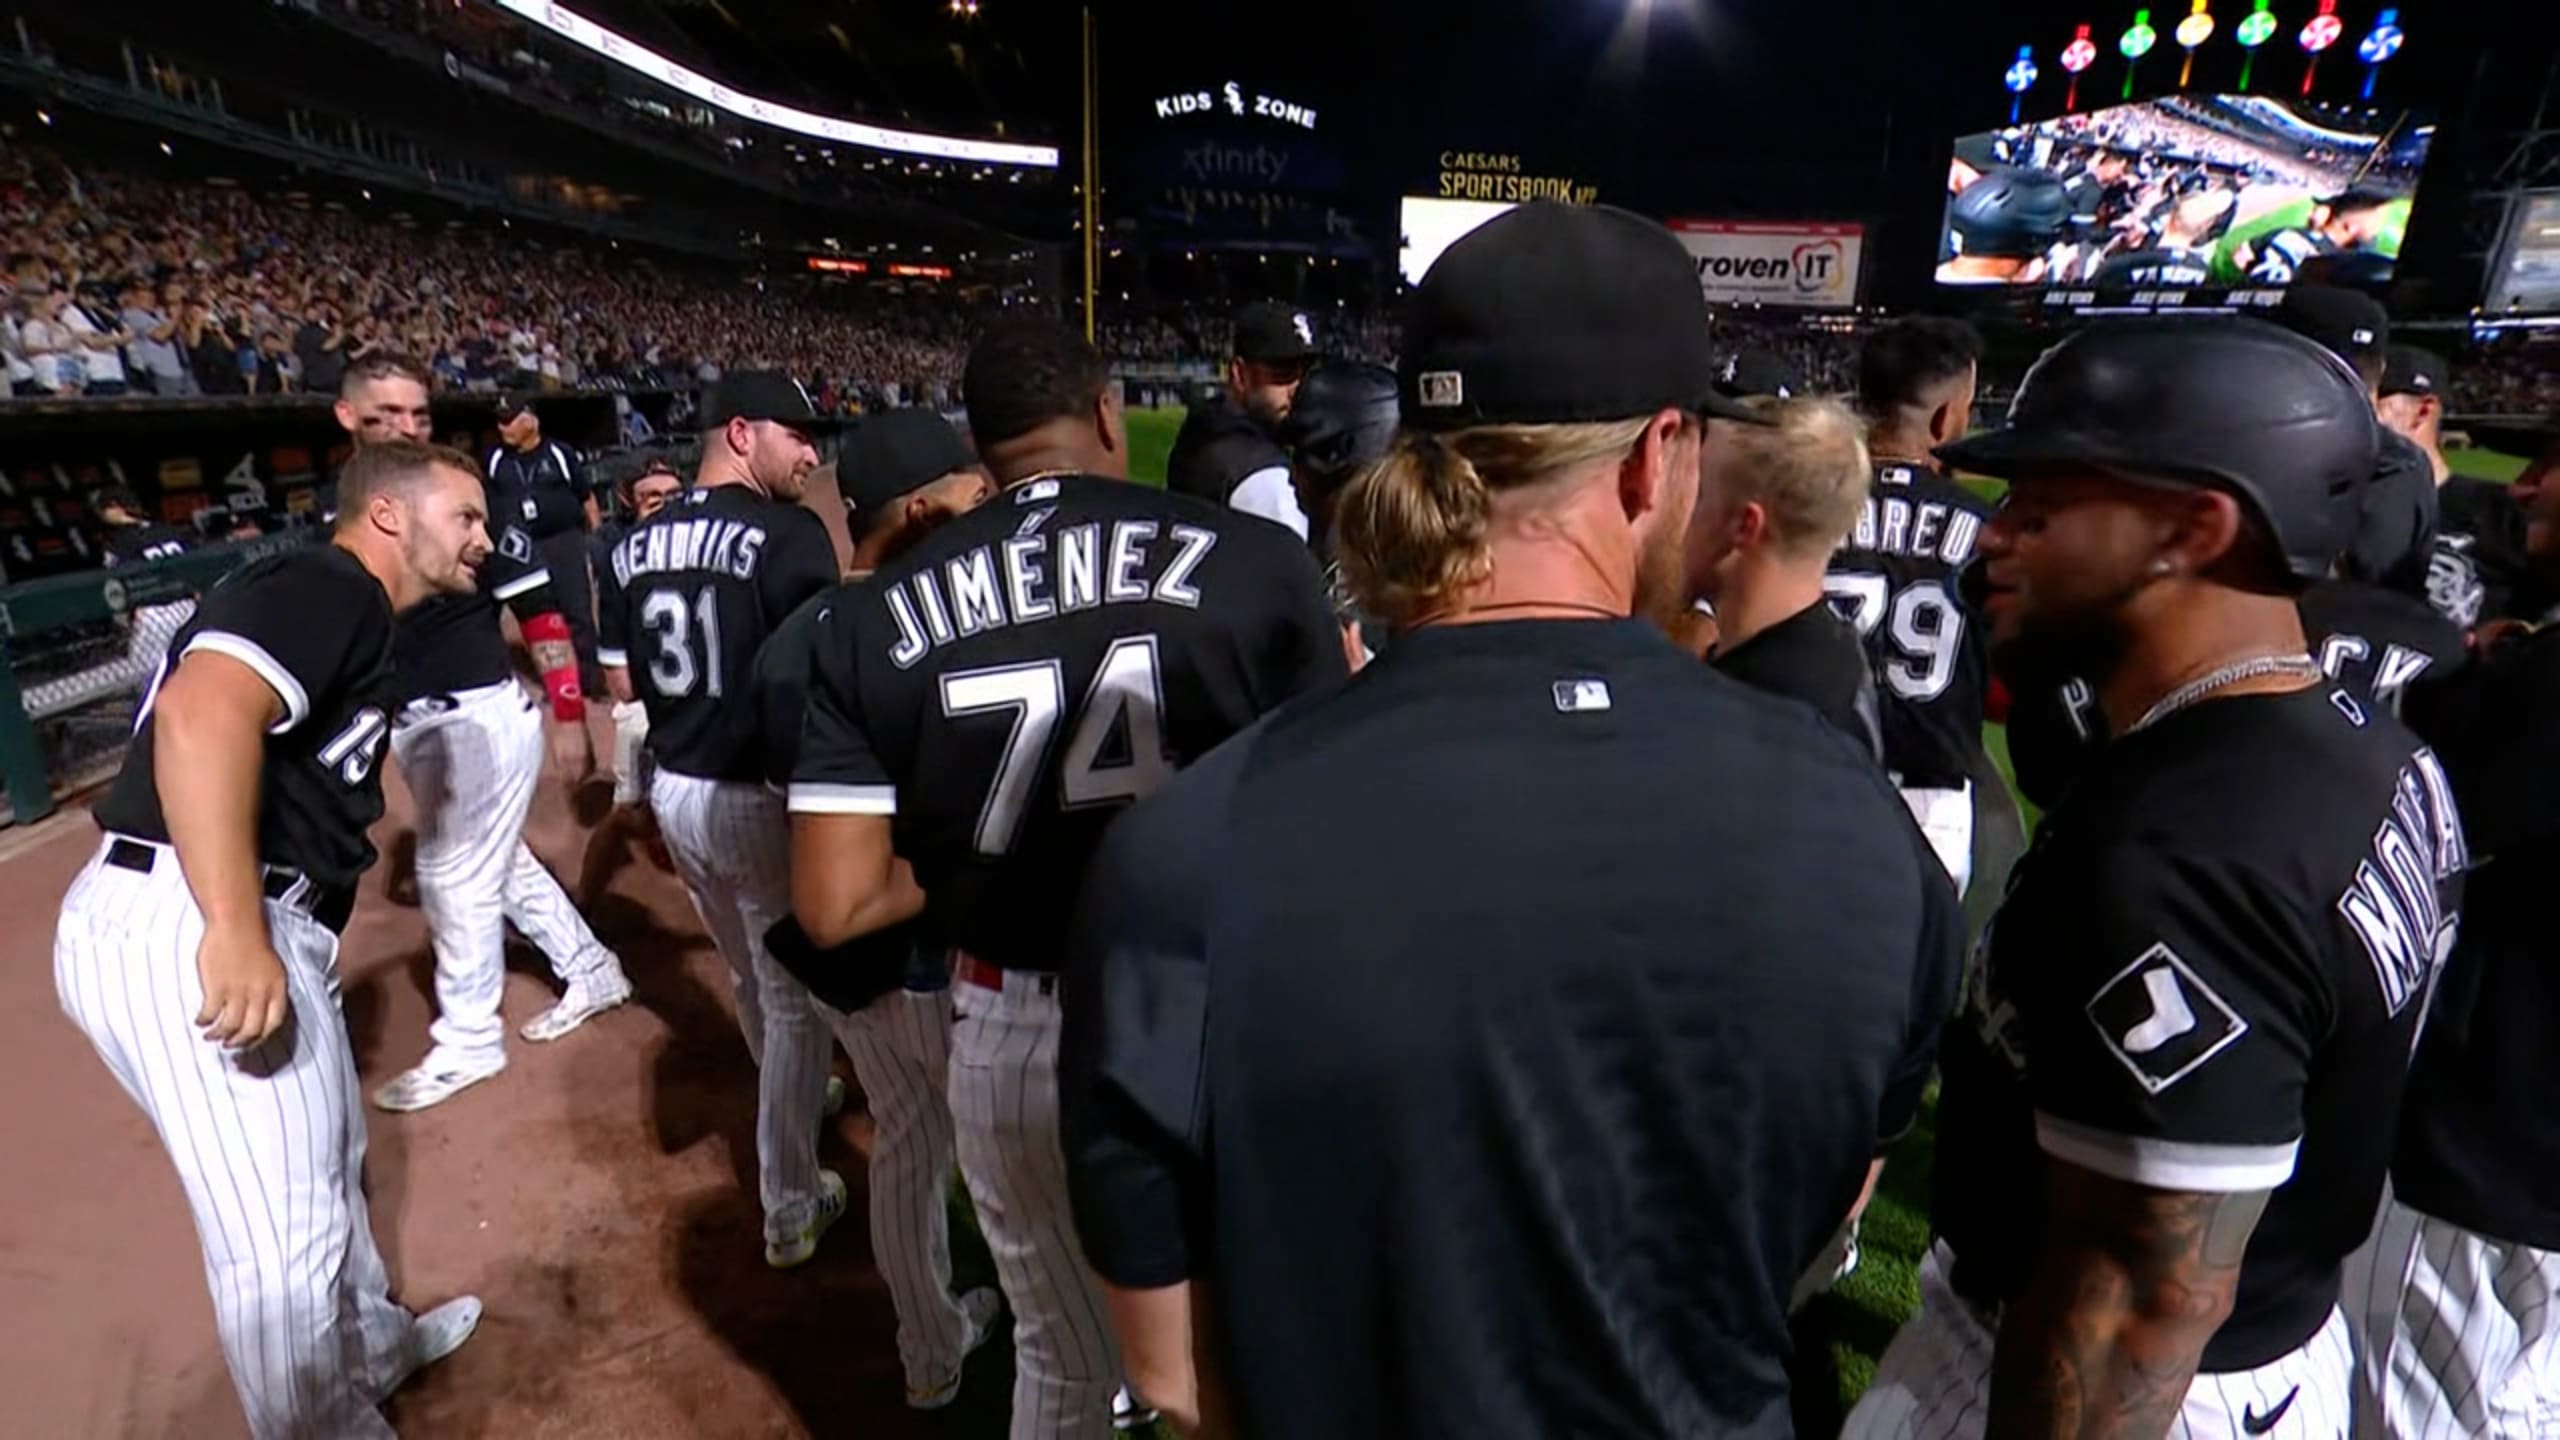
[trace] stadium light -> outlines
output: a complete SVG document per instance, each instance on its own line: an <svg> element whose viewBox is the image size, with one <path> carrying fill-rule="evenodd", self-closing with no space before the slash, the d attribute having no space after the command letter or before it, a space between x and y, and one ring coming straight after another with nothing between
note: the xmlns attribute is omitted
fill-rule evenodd
<svg viewBox="0 0 2560 1440"><path fill-rule="evenodd" d="M2241 20L2235 30L2235 38L2247 54L2238 86L2242 92L2247 91L2257 49L2273 36L2278 26L2277 20L2269 11L2270 0L2254 0L2253 12Z"/></svg>
<svg viewBox="0 0 2560 1440"><path fill-rule="evenodd" d="M2386 8L2379 13L2374 27L2360 43L2357 52L2367 69L2362 89L2362 98L2371 99L2374 93L2379 66L2397 54L2405 42L2405 35L2397 23L2397 8Z"/></svg>
<svg viewBox="0 0 2560 1440"><path fill-rule="evenodd" d="M2150 10L2137 9L2133 24L2119 36L2118 49L2128 62L2121 98L2129 100L2139 62L2156 45L2157 33L2149 23Z"/></svg>
<svg viewBox="0 0 2560 1440"><path fill-rule="evenodd" d="M2009 122L2014 125L2019 121L2023 94L2037 81L2039 71L2032 57L2032 46L2021 45L2013 62L2004 73L2003 83L2013 96Z"/></svg>
<svg viewBox="0 0 2560 1440"><path fill-rule="evenodd" d="M2181 89L2185 88L2190 82L2195 51L2209 39L2215 28L2215 23L2207 8L2210 0L2192 0L2191 14L2181 20L2174 32L2177 43L2186 51L2179 83Z"/></svg>
<svg viewBox="0 0 2560 1440"><path fill-rule="evenodd" d="M2303 27L2297 38L2307 57L2301 91L2306 98L2312 93L2320 55L2339 39L2343 31L2343 23L2335 14L2336 0L2320 0L2320 10Z"/></svg>
<svg viewBox="0 0 2560 1440"><path fill-rule="evenodd" d="M2075 37L2062 51L2060 61L2071 76L2066 96L2066 111L2076 110L2076 85L2080 74L2094 62L2097 50L2090 37L2091 27L2088 23L2076 26Z"/></svg>

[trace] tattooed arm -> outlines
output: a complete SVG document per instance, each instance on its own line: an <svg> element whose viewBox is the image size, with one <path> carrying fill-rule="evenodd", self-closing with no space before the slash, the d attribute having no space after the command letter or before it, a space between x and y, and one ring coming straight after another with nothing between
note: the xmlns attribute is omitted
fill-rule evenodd
<svg viewBox="0 0 2560 1440"><path fill-rule="evenodd" d="M2008 1309L1997 1338L1988 1437L2162 1437L2177 1416L2207 1341L2231 1311L2243 1251L2269 1196L2266 1191L2232 1194L2162 1191L2124 1182L2047 1158L2049 1233L2039 1265L2021 1297Z"/></svg>

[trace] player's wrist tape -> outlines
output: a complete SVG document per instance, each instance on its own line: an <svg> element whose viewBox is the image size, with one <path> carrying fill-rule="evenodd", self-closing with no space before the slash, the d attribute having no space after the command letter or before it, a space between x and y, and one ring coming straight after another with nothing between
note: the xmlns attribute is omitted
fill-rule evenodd
<svg viewBox="0 0 2560 1440"><path fill-rule="evenodd" d="M563 722L578 722L584 718L583 698L567 623L559 613L552 612L538 615L522 623L522 629L529 647L539 651L548 645L568 654L569 658L556 668L545 668L543 680L554 717Z"/></svg>

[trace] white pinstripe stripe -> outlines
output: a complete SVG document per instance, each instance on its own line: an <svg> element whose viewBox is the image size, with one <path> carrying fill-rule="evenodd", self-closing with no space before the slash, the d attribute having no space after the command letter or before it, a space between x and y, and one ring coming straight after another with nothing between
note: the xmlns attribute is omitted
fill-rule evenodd
<svg viewBox="0 0 2560 1440"><path fill-rule="evenodd" d="M951 1295L946 1189L956 1158L953 1117L947 1099L950 1015L948 993L918 994L901 990L882 997L857 1014L838 1017L837 1034L842 1038L875 1120L875 1138L870 1167L870 1218L874 1256L898 1313L901 1362L910 1389L931 1389L949 1380L962 1366L969 1338L967 1319Z"/></svg>

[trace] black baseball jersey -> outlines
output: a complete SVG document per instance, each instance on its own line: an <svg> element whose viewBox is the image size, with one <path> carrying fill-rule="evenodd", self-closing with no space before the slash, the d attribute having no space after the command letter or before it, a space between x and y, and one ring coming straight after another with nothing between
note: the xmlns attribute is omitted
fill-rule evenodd
<svg viewBox="0 0 2560 1440"><path fill-rule="evenodd" d="M1991 507L1955 481L1935 471L1900 463L1878 465L1867 502L1850 537L1834 556L1825 586L1835 608L1859 633L1873 663L1880 702L1885 767L1904 788L1953 789L1968 783L1980 751L1989 673L1982 634L1956 599L1954 577L1971 557Z"/></svg>
<svg viewBox="0 0 2560 1440"><path fill-rule="evenodd" d="M1291 532L1223 507L1089 475L1023 482L886 565L825 619L790 805L795 812L894 814L897 845L929 897L926 919L936 940L1008 969L1057 971L1076 888L1110 818L1264 712L1345 669L1340 643L1312 556Z"/></svg>
<svg viewBox="0 0 2560 1440"><path fill-rule="evenodd" d="M1951 886L1876 765L1800 707L1717 676L1642 621L1526 620L1416 628L1343 687L1274 714L1118 821L1093 869L1065 988L1060 1100L1077 1228L1098 1275L1132 1289L1196 1278L1219 1296L1229 1383L1250 1433L1279 1436L1788 1436L1788 1297L1855 1197L1874 1156L1915 1117L1958 977L1962 921Z"/></svg>
<svg viewBox="0 0 2560 1440"><path fill-rule="evenodd" d="M1871 755L1881 757L1880 715L1873 674L1856 633L1825 604L1818 602L1728 648L1719 648L1710 659L1716 670L1753 688L1803 702Z"/></svg>
<svg viewBox="0 0 2560 1440"><path fill-rule="evenodd" d="M597 577L600 664L628 668L631 683L649 718L648 749L656 765L673 773L718 780L764 782L766 772L756 752L760 719L753 685L756 656L770 634L805 601L840 578L833 543L816 514L797 503L773 500L740 484L691 490L630 531Z"/></svg>
<svg viewBox="0 0 2560 1440"><path fill-rule="evenodd" d="M2560 1053L2552 1043L2560 1007L2560 967L2552 964L2549 883L2560 863L2560 630L2501 643L2453 678L2411 693L2406 720L2439 753L2452 784L2475 861L2464 890L2462 924L2433 1003L2410 1076L2392 1170L2397 1197L2414 1208L2495 1240L2560 1251Z"/></svg>
<svg viewBox="0 0 2560 1440"><path fill-rule="evenodd" d="M1955 1288L1981 1304L2013 1300L2031 1274L2041 1240L2044 1164L2059 1161L2136 1185L2185 1192L2275 1191L2246 1253L2233 1312L2206 1347L2201 1370L2218 1374L2262 1365L2307 1341L2338 1301L2340 1263L2370 1232L2412 1042L2437 963L2452 938L2466 846L2444 770L2404 727L2332 685L2208 699L2106 743L2044 823L1976 953L1966 1004L1945 1041L1932 1218L1956 1254Z"/></svg>
<svg viewBox="0 0 2560 1440"><path fill-rule="evenodd" d="M393 702L396 709L418 699L495 684L515 673L497 610L502 603L522 621L558 610L547 571L524 528L492 515L493 548L479 570L477 589L469 594L432 596L401 615L395 628Z"/></svg>
<svg viewBox="0 0 2560 1440"><path fill-rule="evenodd" d="M1287 457L1270 433L1223 390L1216 398L1191 407L1167 457L1166 488L1170 492L1227 504L1242 481L1261 470L1289 467Z"/></svg>
<svg viewBox="0 0 2560 1440"><path fill-rule="evenodd" d="M92 814L105 830L165 843L170 839L157 795L153 703L172 668L193 650L223 654L248 666L276 692L284 709L264 745L257 827L257 858L269 865L298 869L325 886L350 886L376 857L366 833L383 811L378 763L388 738L389 665L394 621L385 590L347 550L325 544L251 562L205 593L193 617L177 632L145 698L124 767Z"/></svg>
<svg viewBox="0 0 2560 1440"><path fill-rule="evenodd" d="M2417 596L2381 586L2334 579L2311 587L2297 602L2305 633L2325 672L2360 701L2398 714L2411 686L2437 680L2465 662L2468 653L2462 629Z"/></svg>
<svg viewBox="0 0 2560 1440"><path fill-rule="evenodd" d="M2526 554L2526 517L2507 485L2456 474L2438 486L2439 516L2426 582L2428 600L2443 616L2467 628L2489 618L2532 618L2530 604L2519 605L2520 592L2531 589Z"/></svg>
<svg viewBox="0 0 2560 1440"><path fill-rule="evenodd" d="M537 543L567 531L585 529L584 506L592 488L582 458L576 449L546 437L527 452L503 444L492 449L484 462L490 496L492 524L520 524Z"/></svg>
<svg viewBox="0 0 2560 1440"><path fill-rule="evenodd" d="M197 548L198 537L170 526L156 523L110 526L102 540L103 563L109 566L147 563L172 558Z"/></svg>

